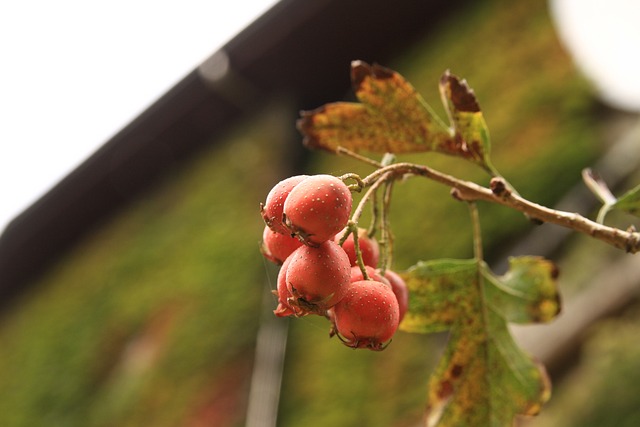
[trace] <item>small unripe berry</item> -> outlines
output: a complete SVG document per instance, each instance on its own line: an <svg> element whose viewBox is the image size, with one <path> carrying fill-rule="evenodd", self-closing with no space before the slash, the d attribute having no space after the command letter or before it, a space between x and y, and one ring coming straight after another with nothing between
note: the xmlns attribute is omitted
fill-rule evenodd
<svg viewBox="0 0 640 427"><path fill-rule="evenodd" d="M263 237L261 249L262 254L269 260L279 265L283 263L289 255L303 244L296 238L289 235L282 234L275 232L266 225L263 232Z"/></svg>
<svg viewBox="0 0 640 427"><path fill-rule="evenodd" d="M377 241L373 238L367 235L367 230L363 228L358 228L358 242L364 264L369 266L376 267L379 260L379 246ZM357 265L357 260L353 233L351 233L344 242L342 246L349 258L352 266ZM335 238L336 242L339 242L344 234L342 231Z"/></svg>
<svg viewBox="0 0 640 427"><path fill-rule="evenodd" d="M266 225L276 232L283 234L292 234L285 226L283 222L283 209L285 201L293 188L299 183L308 177L307 175L299 175L284 179L274 186L270 191L267 196L265 203L260 205L261 214Z"/></svg>
<svg viewBox="0 0 640 427"><path fill-rule="evenodd" d="M321 243L318 247L303 246L294 251L287 269L286 276L287 287L293 298L290 305L305 314L310 313L324 315L327 309L339 302L342 298L350 281L350 264L347 256L340 246L331 240Z"/></svg>
<svg viewBox="0 0 640 427"><path fill-rule="evenodd" d="M387 342L397 330L399 322L399 309L397 300L390 286L380 282L369 280L363 280L351 283L344 297L334 308L335 328L341 339L347 346L354 348L367 348L373 350L381 350L385 348Z"/></svg>
<svg viewBox="0 0 640 427"><path fill-rule="evenodd" d="M286 225L293 234L306 244L312 246L317 246L326 241L332 239L341 230L345 227L349 219L352 206L352 198L349 188L339 179L330 175L314 175L305 179L294 187L285 201L283 211Z"/></svg>

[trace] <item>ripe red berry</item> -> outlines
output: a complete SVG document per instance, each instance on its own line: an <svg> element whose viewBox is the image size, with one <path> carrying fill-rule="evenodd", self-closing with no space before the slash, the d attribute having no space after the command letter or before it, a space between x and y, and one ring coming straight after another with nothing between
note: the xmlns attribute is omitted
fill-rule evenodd
<svg viewBox="0 0 640 427"><path fill-rule="evenodd" d="M292 296L287 287L286 280L286 272L291 258L287 258L284 262L279 272L277 280L277 290L276 294L278 297L278 305L274 311L274 314L279 317L283 317L295 315L296 311L294 309L288 302L292 300Z"/></svg>
<svg viewBox="0 0 640 427"><path fill-rule="evenodd" d="M282 180L271 189L267 196L265 203L260 205L261 214L266 225L276 232L283 234L290 234L290 232L285 226L283 222L283 209L285 201L292 189L299 183L309 177L306 175L298 175Z"/></svg>
<svg viewBox="0 0 640 427"><path fill-rule="evenodd" d="M349 188L339 179L330 175L313 175L296 185L285 200L283 209L286 225L300 240L309 245L316 246L332 238L345 227L349 219L352 206L352 198Z"/></svg>
<svg viewBox="0 0 640 427"><path fill-rule="evenodd" d="M397 299L399 307L399 321L402 321L405 315L408 308L409 291L406 284L404 280L400 275L395 272L391 270L386 270L384 276L390 284L393 291Z"/></svg>
<svg viewBox="0 0 640 427"><path fill-rule="evenodd" d="M390 286L380 282L369 280L363 280L351 283L344 297L334 308L335 328L345 345L354 348L367 348L373 350L381 350L386 347L385 343L390 339L398 328L399 320L399 309L397 300Z"/></svg>
<svg viewBox="0 0 640 427"><path fill-rule="evenodd" d="M288 235L282 234L275 232L266 225L263 232L263 238L261 248L262 254L269 260L280 265L286 260L289 255L303 244L297 239Z"/></svg>
<svg viewBox="0 0 640 427"><path fill-rule="evenodd" d="M358 228L358 241L363 261L365 265L374 267L377 266L379 259L379 246L377 241L367 235L367 230L363 228ZM344 242L342 246L349 257L352 266L357 265L355 247L353 233L351 233ZM336 243L340 241L344 234L342 232L335 236Z"/></svg>
<svg viewBox="0 0 640 427"><path fill-rule="evenodd" d="M340 246L331 240L321 243L318 247L303 246L299 248L290 256L291 260L287 268L286 277L287 287L293 298L290 305L305 314L311 313L324 315L327 309L339 302L342 298L350 281L350 264L347 256Z"/></svg>

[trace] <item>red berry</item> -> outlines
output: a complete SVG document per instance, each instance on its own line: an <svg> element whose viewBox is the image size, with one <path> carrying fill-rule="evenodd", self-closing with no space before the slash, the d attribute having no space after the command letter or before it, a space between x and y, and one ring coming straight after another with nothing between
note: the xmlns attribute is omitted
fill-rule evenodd
<svg viewBox="0 0 640 427"><path fill-rule="evenodd" d="M274 314L279 317L284 317L297 314L293 307L288 303L293 299L287 287L286 282L286 272L291 258L287 258L284 262L279 272L277 280L277 287L278 305L276 309L274 310Z"/></svg>
<svg viewBox="0 0 640 427"><path fill-rule="evenodd" d="M353 348L367 348L373 350L381 350L386 347L385 343L390 339L398 328L399 320L399 309L397 300L390 286L380 282L368 280L363 280L351 283L343 299L334 307L335 327L344 344Z"/></svg>
<svg viewBox="0 0 640 427"><path fill-rule="evenodd" d="M365 268L370 279L376 281L381 282L390 286L387 279L380 275L379 272L372 267L367 265ZM357 266L353 266L351 269L351 282L362 281L360 280L365 280L364 276L361 269Z"/></svg>
<svg viewBox="0 0 640 427"><path fill-rule="evenodd" d="M365 265L374 267L377 266L379 259L379 246L377 241L367 235L367 230L363 228L358 228L358 241L363 261ZM342 246L349 257L352 266L357 265L355 247L353 233L351 233L344 242ZM336 242L340 241L344 233L339 233L335 238Z"/></svg>
<svg viewBox="0 0 640 427"><path fill-rule="evenodd" d="M314 175L304 180L293 188L284 203L284 216L287 227L304 243L312 246L316 246L332 238L345 227L349 219L352 206L352 198L349 188L339 179L330 175Z"/></svg>
<svg viewBox="0 0 640 427"><path fill-rule="evenodd" d="M409 291L405 282L400 275L395 272L391 270L386 270L384 276L387 279L391 286L391 288L397 299L399 307L399 321L402 321L405 315L408 308Z"/></svg>
<svg viewBox="0 0 640 427"><path fill-rule="evenodd" d="M261 214L266 225L276 232L283 234L290 234L290 232L285 226L283 222L283 207L286 199L293 188L299 183L309 177L306 175L295 176L290 177L281 181L273 187L267 196L265 203L261 205Z"/></svg>
<svg viewBox="0 0 640 427"><path fill-rule="evenodd" d="M305 314L312 313L324 315L327 309L339 302L344 295L350 280L350 265L346 253L334 242L330 240L323 243L317 247L303 246L297 249L290 257L291 261L287 268L286 279L288 289L294 299L289 304Z"/></svg>
<svg viewBox="0 0 640 427"><path fill-rule="evenodd" d="M303 244L297 239L288 235L282 234L275 232L266 225L263 232L263 238L261 248L262 254L269 260L280 265L286 260L289 255Z"/></svg>

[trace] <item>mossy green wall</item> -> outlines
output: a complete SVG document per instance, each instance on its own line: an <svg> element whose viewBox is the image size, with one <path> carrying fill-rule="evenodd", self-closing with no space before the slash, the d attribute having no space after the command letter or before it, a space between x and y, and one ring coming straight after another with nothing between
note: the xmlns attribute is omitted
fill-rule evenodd
<svg viewBox="0 0 640 427"><path fill-rule="evenodd" d="M234 426L243 424L264 285L274 287L275 269L265 264L257 248L263 227L257 205L280 177L279 168L287 161L281 150L296 121L296 113L281 105L271 106L227 136L226 143L206 151L132 206L111 219L71 251L0 318L0 426L197 426L201 425ZM479 2L440 25L438 37L431 37L400 53L393 67L406 76L439 112L438 77L447 68L467 79L477 93L493 138L494 163L522 194L541 203L551 203L579 179L579 171L600 152L593 97L556 41L544 2L495 1ZM437 357L442 336L428 338L400 333L385 352L354 351L327 339L328 325L320 319L291 320L284 376L279 425L410 426L420 419L426 392L426 378ZM470 256L471 250L466 207L448 197L448 189L416 178L396 187L392 212L393 230L396 236L396 269L404 269L419 259ZM488 248L495 248L515 234L532 227L520 215L501 208L481 206ZM341 174L352 170L366 173L368 169L349 160L314 152L310 172ZM426 163L484 183L488 178L458 161L429 154L402 158Z"/></svg>

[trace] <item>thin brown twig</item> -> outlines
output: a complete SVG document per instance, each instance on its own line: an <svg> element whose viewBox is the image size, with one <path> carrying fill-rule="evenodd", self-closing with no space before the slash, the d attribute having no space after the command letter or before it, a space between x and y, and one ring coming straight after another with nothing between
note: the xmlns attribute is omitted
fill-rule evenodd
<svg viewBox="0 0 640 427"><path fill-rule="evenodd" d="M626 231L594 222L579 214L552 209L532 202L512 192L504 179L499 177L494 177L489 188L484 187L473 182L462 180L422 165L407 163L396 163L388 166L382 167L363 179L365 187L371 185L380 179L399 179L406 175L413 175L422 176L452 188L452 193L457 199L465 201L485 201L499 204L513 209L523 213L535 220L556 224L588 235L630 253L640 252L640 233L635 231Z"/></svg>

